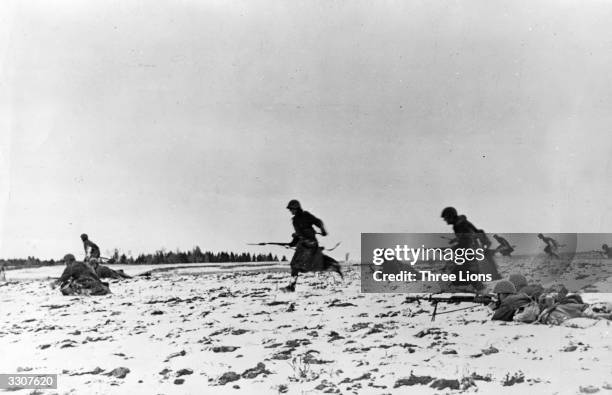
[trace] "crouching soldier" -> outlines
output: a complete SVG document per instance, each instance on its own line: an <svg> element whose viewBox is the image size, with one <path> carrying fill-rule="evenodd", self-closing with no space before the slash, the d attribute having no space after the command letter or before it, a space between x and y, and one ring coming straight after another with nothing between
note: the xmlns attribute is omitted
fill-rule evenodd
<svg viewBox="0 0 612 395"><path fill-rule="evenodd" d="M96 244L90 240L87 234L81 234L80 238L82 239L85 255L85 260L91 264L94 269L98 266L100 259L100 250L97 244Z"/></svg>
<svg viewBox="0 0 612 395"><path fill-rule="evenodd" d="M59 284L62 295L105 295L110 293L107 283L102 282L91 266L84 262L77 262L73 254L67 254L63 259L66 265L65 269L60 278L51 284L53 288Z"/></svg>

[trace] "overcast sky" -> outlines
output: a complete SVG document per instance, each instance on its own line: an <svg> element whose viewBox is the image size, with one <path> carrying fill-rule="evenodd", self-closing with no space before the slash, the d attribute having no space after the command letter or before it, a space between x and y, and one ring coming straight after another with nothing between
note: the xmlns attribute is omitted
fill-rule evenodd
<svg viewBox="0 0 612 395"><path fill-rule="evenodd" d="M204 249L243 251L248 241L289 241L292 230L286 203L294 197L327 224L330 234L323 244L343 243L336 255L359 254L360 232L443 232L451 230L439 217L442 207L454 205L478 226L492 232L612 232L612 3L603 1L276 1L23 1L1 2L0 17L0 257L57 258L68 252L82 253L79 235L86 231L104 252L115 247L134 253L198 246ZM282 249L254 247L250 251L289 253Z"/></svg>

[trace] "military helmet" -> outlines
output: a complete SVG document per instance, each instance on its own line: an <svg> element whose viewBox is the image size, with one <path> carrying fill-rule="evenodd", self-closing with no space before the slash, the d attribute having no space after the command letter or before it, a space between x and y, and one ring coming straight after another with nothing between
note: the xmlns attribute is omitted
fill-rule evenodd
<svg viewBox="0 0 612 395"><path fill-rule="evenodd" d="M84 241L88 239L88 235L84 233L82 234L81 234L80 238Z"/></svg>
<svg viewBox="0 0 612 395"><path fill-rule="evenodd" d="M543 234L540 233L536 236L539 238L543 238L544 237Z"/></svg>
<svg viewBox="0 0 612 395"><path fill-rule="evenodd" d="M74 255L69 253L70 254L66 254L63 258L63 261L67 263L74 262L76 259Z"/></svg>
<svg viewBox="0 0 612 395"><path fill-rule="evenodd" d="M507 280L501 280L495 284L495 286L493 290L494 293L503 294L512 294L516 293L516 289L513 283Z"/></svg>
<svg viewBox="0 0 612 395"><path fill-rule="evenodd" d="M289 201L288 206L287 204L287 209L301 209L301 206L298 200L292 199L294 200Z"/></svg>
<svg viewBox="0 0 612 395"><path fill-rule="evenodd" d="M522 274L516 273L515 274L511 274L509 277L509 281L513 284L516 290L517 291L526 286L527 286L527 282L526 278Z"/></svg>
<svg viewBox="0 0 612 395"><path fill-rule="evenodd" d="M444 208L441 214L441 217L444 218L452 218L457 217L457 210L453 207L447 207L445 208Z"/></svg>

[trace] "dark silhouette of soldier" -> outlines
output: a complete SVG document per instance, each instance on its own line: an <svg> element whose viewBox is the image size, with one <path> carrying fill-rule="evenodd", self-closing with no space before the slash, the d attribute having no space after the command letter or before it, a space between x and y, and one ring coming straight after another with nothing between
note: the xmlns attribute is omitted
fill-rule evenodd
<svg viewBox="0 0 612 395"><path fill-rule="evenodd" d="M298 200L291 200L287 206L293 216L292 221L294 232L292 236L292 240L288 245L295 248L295 252L290 262L291 272L291 280L289 284L282 289L287 292L294 292L299 273L318 271L322 271L332 269L342 276L339 263L331 257L327 256L322 253L323 248L319 247L314 227L319 227L321 236L327 236L327 231L322 221L307 211L303 210Z"/></svg>
<svg viewBox="0 0 612 395"><path fill-rule="evenodd" d="M458 276L460 271L468 271L471 273L490 273L493 281L501 278L492 254L489 250L491 243L484 231L475 227L472 223L468 221L465 215L458 215L457 210L453 207L446 207L442 212L441 216L447 224L452 225L455 238L449 242L454 249L483 249L485 258L482 262L474 261L470 263L466 262L463 266L454 265L453 272ZM477 290L484 288L482 282L472 282L471 285Z"/></svg>
<svg viewBox="0 0 612 395"><path fill-rule="evenodd" d="M85 262L77 262L73 254L67 254L64 259L66 266L60 278L51 285L54 287L58 284L63 295L105 295L110 293L107 283L103 283L98 276L93 268Z"/></svg>
<svg viewBox="0 0 612 395"><path fill-rule="evenodd" d="M456 237L449 242L456 248L477 248L488 249L491 243L484 231L475 227L472 223L468 221L465 215L459 215L454 207L446 207L442 212L441 216L447 224L452 225Z"/></svg>
<svg viewBox="0 0 612 395"><path fill-rule="evenodd" d="M612 258L612 250L607 244L603 244L602 247L602 253L605 257L610 258Z"/></svg>
<svg viewBox="0 0 612 395"><path fill-rule="evenodd" d="M510 243L504 238L495 234L494 233L493 237L499 244L499 245L494 251L493 249L494 253L498 252L503 256L511 256L511 254L514 250L514 247L510 245Z"/></svg>
<svg viewBox="0 0 612 395"><path fill-rule="evenodd" d="M98 246L93 242L89 239L87 234L81 234L80 238L82 240L85 253L85 261L88 261L94 268L94 269L98 266L100 257L100 250Z"/></svg>
<svg viewBox="0 0 612 395"><path fill-rule="evenodd" d="M559 257L557 254L558 249L560 245L557 241L550 237L545 237L543 234L539 233L538 236L545 244L546 242L546 248L545 246L544 251L549 257L553 257L559 259Z"/></svg>

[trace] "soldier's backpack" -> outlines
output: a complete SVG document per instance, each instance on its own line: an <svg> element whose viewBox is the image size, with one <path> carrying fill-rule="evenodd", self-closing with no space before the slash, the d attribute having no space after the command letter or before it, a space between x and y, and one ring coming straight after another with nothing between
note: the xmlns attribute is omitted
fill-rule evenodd
<svg viewBox="0 0 612 395"><path fill-rule="evenodd" d="M516 312L512 320L516 322L531 323L537 321L540 313L540 309L538 303L532 300L531 302L524 306L519 307Z"/></svg>

